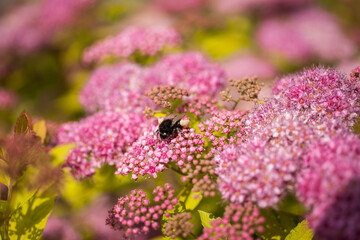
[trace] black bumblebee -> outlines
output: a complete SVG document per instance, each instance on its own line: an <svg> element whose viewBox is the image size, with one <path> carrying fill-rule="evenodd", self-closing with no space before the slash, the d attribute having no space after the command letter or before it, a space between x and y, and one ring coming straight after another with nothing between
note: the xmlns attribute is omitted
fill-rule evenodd
<svg viewBox="0 0 360 240"><path fill-rule="evenodd" d="M159 134L161 139L164 140L176 134L176 133L180 133L181 131L184 127L188 127L189 123L189 120L184 120L182 119L184 115L177 115L171 114L164 118L161 118L158 120L159 124L158 131L157 129L157 134Z"/></svg>

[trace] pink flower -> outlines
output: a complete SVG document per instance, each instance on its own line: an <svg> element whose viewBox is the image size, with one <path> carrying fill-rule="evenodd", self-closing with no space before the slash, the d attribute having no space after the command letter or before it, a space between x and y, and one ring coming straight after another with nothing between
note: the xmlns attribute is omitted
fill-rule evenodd
<svg viewBox="0 0 360 240"><path fill-rule="evenodd" d="M141 133L145 119L143 115L132 113L123 114L116 112L99 112L80 121L64 124L59 128L57 136L59 141L58 144L70 143L75 142L76 146L70 153L65 164L76 178L81 178L90 176L94 174L96 169L106 163L111 165L115 164L125 151L125 148L137 139Z"/></svg>
<svg viewBox="0 0 360 240"><path fill-rule="evenodd" d="M154 27L150 28L134 27L128 27L114 37L109 37L93 45L85 52L83 58L86 63L89 63L94 61L98 62L110 55L118 57L128 58L138 50L143 55L148 55L152 56L159 52L166 46L174 47L180 44L180 36L173 28L167 27Z"/></svg>
<svg viewBox="0 0 360 240"><path fill-rule="evenodd" d="M359 219L359 194L360 187L359 183L360 171L360 140L355 134L339 134L329 138L325 138L314 141L304 157L304 161L301 172L297 178L296 188L298 198L305 203L306 206L313 209L308 217L311 227L314 228L318 239L358 239Z"/></svg>
<svg viewBox="0 0 360 240"><path fill-rule="evenodd" d="M106 220L106 224L116 231L125 231L125 237L134 237L142 233L148 233L151 228L155 230L159 228L159 223L163 217L162 216L169 210L173 209L178 202L178 199L174 197L174 191L169 184L165 183L164 187L157 186L153 191L153 204L150 205L150 200L147 195L143 190L132 190L130 195L118 199L118 203L109 211L109 215Z"/></svg>
<svg viewBox="0 0 360 240"><path fill-rule="evenodd" d="M316 120L320 118L329 122L333 121L339 127L346 128L353 125L360 113L360 108L358 103L360 99L360 84L350 80L343 74L331 69L318 67L316 68L306 69L302 73L286 76L277 80L273 90L276 97L279 97L285 99L287 107L301 111L307 112L312 119Z"/></svg>
<svg viewBox="0 0 360 240"><path fill-rule="evenodd" d="M339 59L347 58L353 55L355 51L355 45L343 34L339 25L334 17L323 10L315 9L308 9L297 12L285 18L273 18L261 23L257 33L257 39L261 47L265 50L277 53L290 60L301 61L314 57L329 61L333 61Z"/></svg>
<svg viewBox="0 0 360 240"><path fill-rule="evenodd" d="M46 227L45 228L42 234L43 240L61 239L76 240L80 240L81 238L80 234L74 229L71 223L64 218L59 218L52 216L50 216L47 221Z"/></svg>
<svg viewBox="0 0 360 240"><path fill-rule="evenodd" d="M204 3L208 0L184 0L180 1L174 0L154 0L156 5L161 9L165 11L172 12L179 12L187 10L192 10L196 8L198 8L204 5Z"/></svg>
<svg viewBox="0 0 360 240"><path fill-rule="evenodd" d="M11 91L3 88L0 88L0 109L10 109L16 106L17 98L14 92Z"/></svg>
<svg viewBox="0 0 360 240"><path fill-rule="evenodd" d="M197 52L189 52L185 53L175 54L166 56L152 67L153 76L157 76L164 85L171 85L188 90L193 93L204 94L211 96L215 95L218 92L224 87L226 80L225 72L220 68L218 64L212 63L203 55Z"/></svg>
<svg viewBox="0 0 360 240"><path fill-rule="evenodd" d="M22 54L33 51L49 43L57 32L67 27L77 20L77 18L82 11L91 4L93 3L93 0L44 0L33 3L33 2L21 5L15 8L2 18L0 20L0 48L0 53L6 52L10 50L20 54Z"/></svg>

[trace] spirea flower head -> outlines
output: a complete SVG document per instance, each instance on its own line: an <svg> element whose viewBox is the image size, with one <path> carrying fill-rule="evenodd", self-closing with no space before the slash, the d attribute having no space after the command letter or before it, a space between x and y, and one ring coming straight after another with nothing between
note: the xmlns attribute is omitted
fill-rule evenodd
<svg viewBox="0 0 360 240"><path fill-rule="evenodd" d="M105 222L113 229L118 231L125 230L125 237L134 237L142 233L148 233L152 229L158 229L160 226L159 222L162 220L164 214L169 210L171 211L178 202L178 199L174 197L174 192L169 184L165 184L164 187L157 186L152 192L153 196L152 201L143 190L132 190L131 194L127 196L119 198L117 204L109 211L109 215Z"/></svg>
<svg viewBox="0 0 360 240"><path fill-rule="evenodd" d="M317 205L313 208L312 212L308 217L310 224L315 231L315 238L321 240L336 240L340 239L355 240L359 239L360 229L360 188L360 182L358 177L349 181L347 185L342 188L335 196L329 199L330 203L324 203Z"/></svg>
<svg viewBox="0 0 360 240"><path fill-rule="evenodd" d="M218 218L211 221L212 228L204 228L204 233L197 239L202 240L216 240L221 239L238 240L236 239L250 240L254 239L254 234L257 232L262 232L264 229L262 225L264 224L265 220L260 214L259 209L255 206L249 203L243 205L237 204L231 204L226 206L225 211L223 218Z"/></svg>
<svg viewBox="0 0 360 240"><path fill-rule="evenodd" d="M299 160L295 153L289 151L283 147L272 147L268 146L263 142L249 142L238 146L230 145L224 149L221 153L215 156L215 160L217 164L216 173L218 176L219 189L222 195L222 198L236 204L242 204L246 202L252 202L260 207L275 206L278 202L291 187L291 184L295 181L296 171L298 170Z"/></svg>
<svg viewBox="0 0 360 240"><path fill-rule="evenodd" d="M350 81L356 83L354 84L358 84L359 86L360 82L360 66L359 66L355 68L354 68L351 73L350 76Z"/></svg>
<svg viewBox="0 0 360 240"><path fill-rule="evenodd" d="M76 21L81 12L94 2L93 0L41 0L43 1L30 2L19 6L10 11L7 15L0 19L0 35L2 36L0 39L0 53L11 51L21 54L27 53L35 50L50 42L55 34L59 31L67 27Z"/></svg>
<svg viewBox="0 0 360 240"><path fill-rule="evenodd" d="M360 101L360 85L351 81L343 74L331 69L318 67L305 70L299 74L287 76L278 80L275 85L273 90L275 95L286 100L288 108L295 109L306 112L314 119L324 118L325 119L337 119L341 126L352 126L360 113L359 99Z"/></svg>
<svg viewBox="0 0 360 240"><path fill-rule="evenodd" d="M89 80L85 85L80 94L79 100L86 110L90 112L94 112L98 110L116 110L136 112L140 113L144 110L145 106L152 106L150 99L143 95L147 88L159 84L156 78L145 77L145 70L136 64L128 63L122 63L115 65L103 66L95 70L92 74Z"/></svg>
<svg viewBox="0 0 360 240"><path fill-rule="evenodd" d="M194 114L199 117L204 116L208 114L210 114L215 111L219 108L218 101L206 95L200 95L202 96L197 95L193 95L192 98L187 101L180 107L180 111L192 114Z"/></svg>
<svg viewBox="0 0 360 240"><path fill-rule="evenodd" d="M94 61L98 62L110 55L113 56L127 58L134 54L137 50L143 55L148 55L152 56L163 49L166 46L176 46L180 44L180 37L176 30L172 28L163 26L159 27L138 27L132 26L125 29L116 36L109 37L91 46L84 54L83 58L85 62L89 63Z"/></svg>
<svg viewBox="0 0 360 240"><path fill-rule="evenodd" d="M225 72L217 64L210 62L203 54L196 52L188 52L186 53L174 54L166 56L152 67L153 75L157 75L160 80L163 84L171 85L188 90L192 93L205 94L211 96L215 95L218 92L224 87L226 80Z"/></svg>
<svg viewBox="0 0 360 240"><path fill-rule="evenodd" d="M142 131L142 126L145 121L145 117L140 114L130 113L124 114L116 112L99 112L78 122L73 122L64 124L59 128L57 136L59 144L70 143L76 143L76 147L70 152L65 164L76 178L81 178L90 176L94 174L96 169L105 163L110 164L114 164L123 154L127 146L134 142L140 135Z"/></svg>
<svg viewBox="0 0 360 240"><path fill-rule="evenodd" d="M165 108L170 108L173 102L178 99L181 99L190 95L189 91L185 90L186 89L177 88L173 86L167 85L163 86L157 86L147 91L145 94L147 96L152 100L153 100L155 104L161 106Z"/></svg>
<svg viewBox="0 0 360 240"><path fill-rule="evenodd" d="M163 171L168 163L173 162L180 167L184 165L186 161L191 161L195 158L192 156L203 151L205 142L202 138L202 134L197 134L194 129L183 129L181 134L178 135L174 138L170 138L163 140L156 134L156 127L153 127L143 132L145 133L135 142L132 145L124 155L119 160L116 165L117 169L116 174L125 175L132 173L132 179L138 179L138 175L143 176L149 175L155 178L157 177L157 173Z"/></svg>
<svg viewBox="0 0 360 240"><path fill-rule="evenodd" d="M190 234L192 230L195 226L194 224L190 222L191 218L191 213L189 212L181 212L183 213L174 214L164 223L163 230L163 234L170 237L174 239L178 236L185 238Z"/></svg>
<svg viewBox="0 0 360 240"><path fill-rule="evenodd" d="M302 61L314 57L319 58L323 60L330 61L347 58L353 55L355 47L354 43L349 40L341 31L339 24L333 16L323 10L315 9L305 9L288 16L287 18L274 18L263 22L260 26L257 33L257 38L262 48L269 51L278 53L288 59Z"/></svg>
<svg viewBox="0 0 360 240"><path fill-rule="evenodd" d="M349 133L347 134L340 134L327 138L323 138L313 142L304 157L304 161L301 172L298 177L296 186L298 198L306 204L306 206L310 207L317 204L326 203L334 199L335 194L345 187L351 179L360 177L360 141L356 135Z"/></svg>
<svg viewBox="0 0 360 240"><path fill-rule="evenodd" d="M209 140L213 147L212 147L210 151L211 155L215 153L223 150L224 145L235 143L239 140L243 139L244 130L242 129L244 125L244 118L245 112L239 111L233 111L223 110L221 111L212 111L212 117L203 123L200 123L198 126L199 130L203 133L204 137Z"/></svg>

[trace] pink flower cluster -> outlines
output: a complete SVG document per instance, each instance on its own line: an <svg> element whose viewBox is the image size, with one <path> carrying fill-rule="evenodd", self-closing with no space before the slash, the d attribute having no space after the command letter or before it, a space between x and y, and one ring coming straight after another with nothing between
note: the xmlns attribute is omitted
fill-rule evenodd
<svg viewBox="0 0 360 240"><path fill-rule="evenodd" d="M129 196L122 197L118 199L118 203L109 211L109 215L106 220L106 224L111 226L111 228L118 231L123 230L125 231L125 237L134 237L142 233L148 233L152 229L156 230L160 226L159 222L162 220L164 213L168 218L170 215L168 210L172 210L178 202L178 199L174 197L174 192L169 184L165 184L164 187L157 186L152 192L154 205L152 204L146 193L142 190L133 190Z"/></svg>
<svg viewBox="0 0 360 240"><path fill-rule="evenodd" d="M81 12L94 2L93 0L42 0L21 5L15 8L9 13L0 19L0 53L2 53L10 50L22 54L32 51L48 43L52 38L54 34L68 26L77 20L77 18Z"/></svg>
<svg viewBox="0 0 360 240"><path fill-rule="evenodd" d="M195 225L192 223L190 221L192 217L190 212L181 212L183 213L174 214L164 223L163 234L170 237L174 239L178 236L185 238L190 234Z"/></svg>
<svg viewBox="0 0 360 240"><path fill-rule="evenodd" d="M58 140L58 144L71 143L76 143L76 147L70 152L65 164L76 178L82 178L90 176L94 174L96 169L102 166L102 164L106 163L111 165L116 163L123 154L128 146L134 142L139 136L141 134L145 118L143 115L132 113L123 114L116 112L99 112L80 121L64 124L60 127L57 134Z"/></svg>
<svg viewBox="0 0 360 240"><path fill-rule="evenodd" d="M200 7L204 5L204 3L208 0L184 0L180 1L174 0L153 0L155 1L155 5L162 10L169 12L180 12L188 10L192 10Z"/></svg>
<svg viewBox="0 0 360 240"><path fill-rule="evenodd" d="M274 18L263 22L259 27L257 34L257 39L261 47L265 50L278 53L288 59L298 61L302 61L314 57L327 61L331 61L351 57L355 51L355 45L342 32L340 27L335 18L324 11L319 9L306 9L295 13L285 18Z"/></svg>
<svg viewBox="0 0 360 240"><path fill-rule="evenodd" d="M187 161L191 162L196 154L204 151L204 146L205 142L202 138L202 135L195 133L195 129L185 129L176 137L172 139L161 140L159 136L157 136L155 127L143 132L144 133L128 150L119 160L116 165L117 169L116 174L125 175L132 173L132 179L138 179L138 175L143 176L148 175L157 178L157 173L163 171L170 162L175 162L178 167L182 167L185 163Z"/></svg>
<svg viewBox="0 0 360 240"><path fill-rule="evenodd" d="M302 169L298 177L296 186L298 198L302 201L309 207L313 207L312 211L309 216L310 225L322 236L333 236L318 238L321 239L357 239L358 237L355 230L359 225L359 220L360 215L358 209L353 206L359 207L358 198L354 193L359 193L360 165L360 139L354 134L339 134L326 139L321 139L312 143L307 153L305 154Z"/></svg>
<svg viewBox="0 0 360 240"><path fill-rule="evenodd" d="M83 58L86 63L89 63L94 61L98 62L110 55L118 57L128 58L138 50L143 55L148 55L152 56L159 52L166 46L176 46L180 44L180 36L175 29L168 27L150 27L152 28L136 27L132 26L125 29L117 35L113 37L109 37L91 46L84 54Z"/></svg>
<svg viewBox="0 0 360 240"><path fill-rule="evenodd" d="M136 64L130 63L121 63L116 65L103 66L95 70L81 92L79 98L80 102L88 112L94 112L98 110L114 110L118 111L120 110L124 112L128 111L140 113L144 110L145 106L152 106L150 100L144 94L147 88L161 83L155 78L151 78L146 76L145 70Z"/></svg>
<svg viewBox="0 0 360 240"><path fill-rule="evenodd" d="M188 52L184 53L174 54L166 56L158 62L152 67L153 73L155 75L160 79L163 84L171 85L188 90L193 93L204 94L210 96L214 96L221 89L225 86L226 80L226 75L219 65L212 63L203 55L197 52Z"/></svg>
<svg viewBox="0 0 360 240"><path fill-rule="evenodd" d="M125 63L109 66L103 66L95 70L80 94L80 102L88 112L94 112L99 109L104 110L117 110L137 112L142 112L146 106L152 106L151 101L143 94L148 90L157 85L170 85L185 89L191 93L206 94L212 96L219 92L224 85L226 80L224 71L216 64L209 62L207 58L199 53L188 53L184 54L179 54L169 55L165 57L156 64L148 67L141 67L132 63ZM214 102L208 97L194 97L199 100L198 105L207 100L206 106Z"/></svg>
<svg viewBox="0 0 360 240"><path fill-rule="evenodd" d="M245 112L239 111L233 111L224 110L220 111L212 111L212 117L204 123L200 123L198 126L199 130L203 133L204 136L212 145L209 156L218 152L222 152L224 145L236 143L239 140L243 140L243 134L244 132L242 128L244 125L244 118Z"/></svg>
<svg viewBox="0 0 360 240"><path fill-rule="evenodd" d="M15 107L17 100L15 93L11 91L0 87L0 109L10 109L14 107Z"/></svg>
<svg viewBox="0 0 360 240"><path fill-rule="evenodd" d="M204 116L207 114L210 114L218 109L218 101L206 95L202 95L202 96L195 95L188 101L186 101L180 110L191 114L194 114L199 117Z"/></svg>
<svg viewBox="0 0 360 240"><path fill-rule="evenodd" d="M257 232L263 232L264 228L262 225L264 224L265 220L264 218L260 216L260 212L257 207L249 203L243 205L237 204L231 204L226 206L225 211L223 218L219 218L209 221L213 228L204 227L204 232L197 240L216 240L221 239L238 240L236 239L250 240L254 239L254 234Z"/></svg>
<svg viewBox="0 0 360 240"><path fill-rule="evenodd" d="M334 70L319 67L304 70L304 71L298 74L287 76L276 81L273 91L274 91L275 96L285 99L288 108L295 109L299 111L304 111L308 113L312 119L317 119L322 118L329 121L336 119L339 125L347 127L353 125L360 113L360 108L359 104L360 96L360 84L350 80L345 75Z"/></svg>

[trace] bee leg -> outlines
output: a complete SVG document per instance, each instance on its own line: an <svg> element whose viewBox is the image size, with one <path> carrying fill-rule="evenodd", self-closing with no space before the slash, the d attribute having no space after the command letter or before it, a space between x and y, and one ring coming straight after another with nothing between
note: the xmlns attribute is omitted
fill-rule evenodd
<svg viewBox="0 0 360 240"><path fill-rule="evenodd" d="M156 133L157 138L159 138L159 135L160 133L158 128L155 133Z"/></svg>
<svg viewBox="0 0 360 240"><path fill-rule="evenodd" d="M183 135L181 136L185 137L184 133L182 132L182 128L176 128L177 133Z"/></svg>

